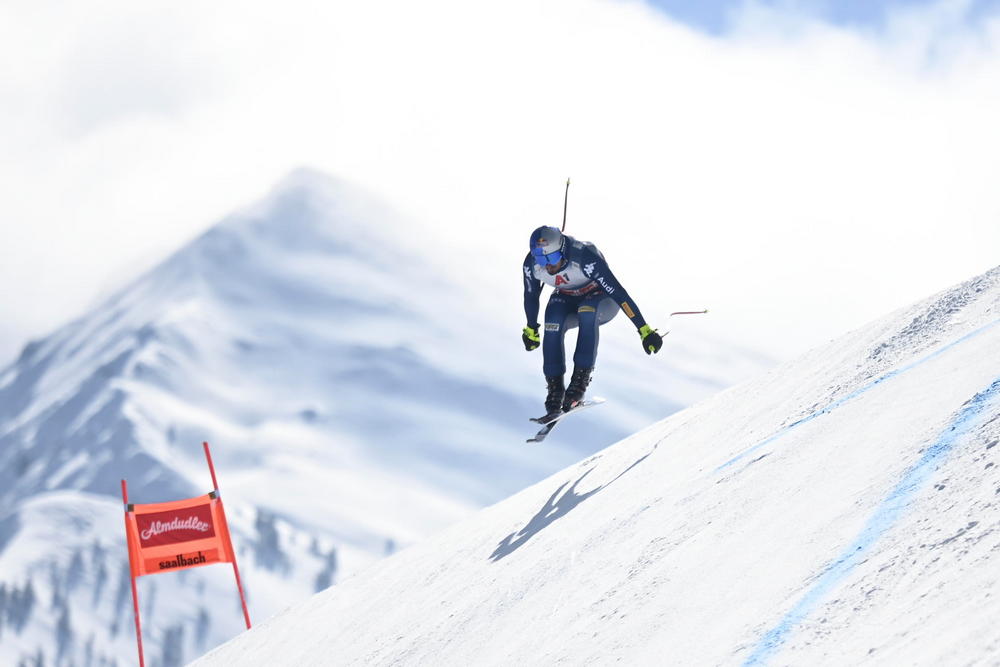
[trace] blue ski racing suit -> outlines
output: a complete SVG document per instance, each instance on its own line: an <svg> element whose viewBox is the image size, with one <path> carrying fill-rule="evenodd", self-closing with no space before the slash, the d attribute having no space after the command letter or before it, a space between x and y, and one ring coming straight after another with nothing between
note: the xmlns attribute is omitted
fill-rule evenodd
<svg viewBox="0 0 1000 667"><path fill-rule="evenodd" d="M620 309L627 315L639 331L647 324L639 309L611 271L603 255L593 244L579 241L568 235L562 235L561 259L557 265L547 267L539 263L539 257L529 251L523 262L524 308L528 326L537 331L542 283L552 286L555 290L547 304L544 317L543 358L543 372L546 377L562 376L566 371L564 339L567 330L579 326L579 331L573 360L576 367L591 369L595 366L599 339L598 328L615 317Z"/></svg>

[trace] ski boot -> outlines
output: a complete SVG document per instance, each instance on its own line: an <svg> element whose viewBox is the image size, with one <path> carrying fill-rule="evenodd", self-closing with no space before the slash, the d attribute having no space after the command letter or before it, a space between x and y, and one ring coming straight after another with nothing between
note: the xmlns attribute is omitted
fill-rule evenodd
<svg viewBox="0 0 1000 667"><path fill-rule="evenodd" d="M568 412L579 404L583 399L591 380L591 375L594 369L593 367L588 368L584 367L575 367L568 387L565 392L562 403L562 408L563 412Z"/></svg>
<svg viewBox="0 0 1000 667"><path fill-rule="evenodd" d="M551 418L560 414L565 392L564 379L562 375L556 376L546 377L548 391L545 403L546 415L540 420L543 424Z"/></svg>

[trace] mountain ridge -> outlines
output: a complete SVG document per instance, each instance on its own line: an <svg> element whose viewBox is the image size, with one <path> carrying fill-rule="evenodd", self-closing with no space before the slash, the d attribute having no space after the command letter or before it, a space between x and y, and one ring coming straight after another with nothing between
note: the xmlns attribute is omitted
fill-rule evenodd
<svg viewBox="0 0 1000 667"><path fill-rule="evenodd" d="M199 443L211 442L254 619L260 618L405 546L622 435L637 418L649 420L697 395L717 390L736 372L760 367L760 362L731 352L713 365L714 346L685 361L701 378L660 365L646 368L674 379L674 390L638 402L607 406L601 418L568 425L544 448L527 448L528 417L540 407L539 389L526 382L523 370L538 358L497 365L496 360L523 356L517 337L483 336L473 342L453 322L455 304L468 297L408 245L392 212L368 195L316 172L294 172L260 201L230 216L99 304L94 310L25 347L18 359L0 373L0 586L18 595L0 595L0 627L8 616L0 662L89 655L95 660L131 659L127 573L121 528L120 479L128 478L131 500L144 503L195 496L210 490ZM232 578L206 568L139 581L145 614L150 611L148 651L164 665L177 664L239 631L240 615L213 614L210 631L195 624L219 596L232 597ZM611 348L605 386L618 391L629 382L629 357ZM100 515L76 522L58 519L58 508L78 518L80 506ZM58 525L65 529L47 545L31 536ZM87 586L105 592L96 602L83 591Z"/></svg>

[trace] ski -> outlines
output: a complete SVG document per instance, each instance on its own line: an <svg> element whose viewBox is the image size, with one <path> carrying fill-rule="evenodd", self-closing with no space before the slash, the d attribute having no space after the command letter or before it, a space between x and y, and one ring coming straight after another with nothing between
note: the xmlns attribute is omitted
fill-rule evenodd
<svg viewBox="0 0 1000 667"><path fill-rule="evenodd" d="M548 415L536 418L529 418L532 422L543 424L543 426L534 437L528 439L526 442L531 443L537 443L542 442L553 429L567 416L594 406L604 403L605 399L596 397L591 399L586 399L568 412L559 413L552 417Z"/></svg>

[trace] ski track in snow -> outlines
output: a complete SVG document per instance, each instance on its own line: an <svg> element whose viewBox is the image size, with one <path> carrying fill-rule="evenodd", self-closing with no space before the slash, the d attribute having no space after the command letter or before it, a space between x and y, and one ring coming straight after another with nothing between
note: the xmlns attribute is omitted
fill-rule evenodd
<svg viewBox="0 0 1000 667"><path fill-rule="evenodd" d="M915 463L879 505L860 533L831 564L827 565L812 586L772 629L765 633L743 665L747 667L764 664L784 644L785 640L850 573L864 558L873 545L895 525L896 521L906 509L912 496L921 488L934 469L933 465L945 459L955 444L981 423L987 408L997 407L1000 394L1000 377L985 389L966 402L956 417L943 431L934 444L926 449L920 460ZM911 365L881 378L867 388L895 374L903 372L998 324L993 322Z"/></svg>
<svg viewBox="0 0 1000 667"><path fill-rule="evenodd" d="M990 330L1000 323L998 319L971 332L923 357L912 362L898 369L893 370L819 410L790 424L774 434L738 454L716 468L713 472L720 472L751 454L780 439L799 427L823 415L827 414L885 382L899 376L936 358L948 351Z"/></svg>

